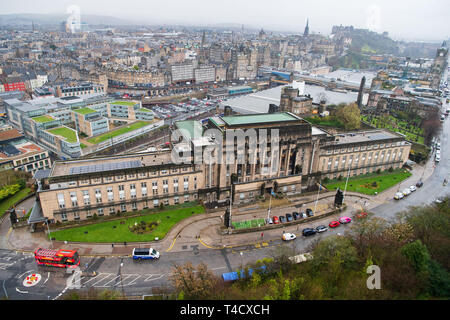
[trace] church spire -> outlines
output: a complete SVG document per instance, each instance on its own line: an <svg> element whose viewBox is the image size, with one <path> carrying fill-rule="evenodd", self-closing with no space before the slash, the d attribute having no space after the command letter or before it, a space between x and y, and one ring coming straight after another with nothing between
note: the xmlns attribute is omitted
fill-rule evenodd
<svg viewBox="0 0 450 320"><path fill-rule="evenodd" d="M308 36L309 34L309 18L307 18L307 22L306 26L304 30L304 36Z"/></svg>

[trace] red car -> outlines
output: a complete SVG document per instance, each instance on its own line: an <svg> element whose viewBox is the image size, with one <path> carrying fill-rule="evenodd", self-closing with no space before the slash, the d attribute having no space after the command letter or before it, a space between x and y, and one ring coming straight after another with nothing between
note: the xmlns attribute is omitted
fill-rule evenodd
<svg viewBox="0 0 450 320"><path fill-rule="evenodd" d="M358 218L362 218L367 217L367 212L360 212L356 214L355 217Z"/></svg>
<svg viewBox="0 0 450 320"><path fill-rule="evenodd" d="M332 228L338 227L340 225L339 221L333 221L329 223L329 227Z"/></svg>
<svg viewBox="0 0 450 320"><path fill-rule="evenodd" d="M273 223L275 224L279 224L279 218L276 216L274 216L273 219Z"/></svg>

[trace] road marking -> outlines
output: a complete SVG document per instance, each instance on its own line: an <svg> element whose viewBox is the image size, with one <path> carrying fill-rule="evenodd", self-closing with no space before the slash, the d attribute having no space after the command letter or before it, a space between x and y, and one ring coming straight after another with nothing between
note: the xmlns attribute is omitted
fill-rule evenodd
<svg viewBox="0 0 450 320"><path fill-rule="evenodd" d="M14 228L10 227L6 235L6 238L8 238L13 229Z"/></svg>
<svg viewBox="0 0 450 320"><path fill-rule="evenodd" d="M175 243L177 238L174 238L174 239L171 245L166 251L167 252L169 252L173 247Z"/></svg>
<svg viewBox="0 0 450 320"><path fill-rule="evenodd" d="M91 281L96 279L102 275L104 275L107 273L99 273L98 275L90 279L84 283L83 282L83 286L86 286L87 283ZM109 273L108 275L110 275Z"/></svg>
<svg viewBox="0 0 450 320"><path fill-rule="evenodd" d="M116 281L115 280L120 278L120 275L117 276L111 280L107 282L103 285L99 286L97 286L93 285L96 287L107 287L109 283L114 282L112 281Z"/></svg>
<svg viewBox="0 0 450 320"><path fill-rule="evenodd" d="M256 247L254 248L260 248L261 247L260 243L256 243L254 246Z"/></svg>
<svg viewBox="0 0 450 320"><path fill-rule="evenodd" d="M165 274L153 274L149 275L145 280L144 278L144 282L157 280L165 276Z"/></svg>
<svg viewBox="0 0 450 320"><path fill-rule="evenodd" d="M263 246L265 247L269 245L267 242L263 242L262 245Z"/></svg>
<svg viewBox="0 0 450 320"><path fill-rule="evenodd" d="M16 291L23 294L27 294L28 292L27 291L23 291L19 290L16 286Z"/></svg>
<svg viewBox="0 0 450 320"><path fill-rule="evenodd" d="M15 263L13 262L11 263L0 263L0 269L5 270L9 267L13 265Z"/></svg>

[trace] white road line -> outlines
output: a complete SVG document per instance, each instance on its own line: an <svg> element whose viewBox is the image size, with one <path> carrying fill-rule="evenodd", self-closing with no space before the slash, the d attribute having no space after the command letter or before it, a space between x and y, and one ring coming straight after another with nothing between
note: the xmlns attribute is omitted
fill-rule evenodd
<svg viewBox="0 0 450 320"><path fill-rule="evenodd" d="M97 286L93 285L96 287L108 287L108 284L114 281L119 278L121 277L119 276L121 275L117 276L111 280L106 283L102 285Z"/></svg>
<svg viewBox="0 0 450 320"><path fill-rule="evenodd" d="M19 290L16 286L16 291L23 294L27 294L28 292L27 291L23 291Z"/></svg>
<svg viewBox="0 0 450 320"><path fill-rule="evenodd" d="M46 279L43 284L44 284L48 281L50 276L50 272L49 271Z"/></svg>
<svg viewBox="0 0 450 320"><path fill-rule="evenodd" d="M102 275L104 275L107 273L99 273L98 275L90 279L84 283L83 282L83 286L86 286L87 283L92 281L98 278ZM110 275L109 273L108 276Z"/></svg>
<svg viewBox="0 0 450 320"><path fill-rule="evenodd" d="M15 262L11 262L13 263L0 263L0 269L5 270L7 270L5 269L13 265Z"/></svg>
<svg viewBox="0 0 450 320"><path fill-rule="evenodd" d="M136 274L132 274L132 276L137 276L135 279L126 284L128 286L132 285L132 284L138 280L141 276L142 275Z"/></svg>
<svg viewBox="0 0 450 320"><path fill-rule="evenodd" d="M96 286L96 284L101 282L105 280L111 276L113 276L115 275L110 273L108 274L104 277L98 281L92 284L91 286L94 287Z"/></svg>
<svg viewBox="0 0 450 320"><path fill-rule="evenodd" d="M160 279L166 275L164 274L152 274L148 276L144 281L145 282L150 281L154 281Z"/></svg>

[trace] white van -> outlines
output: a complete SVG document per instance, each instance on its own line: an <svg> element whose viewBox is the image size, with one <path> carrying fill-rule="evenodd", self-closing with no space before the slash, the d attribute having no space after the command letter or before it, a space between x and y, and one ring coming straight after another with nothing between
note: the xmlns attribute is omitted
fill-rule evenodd
<svg viewBox="0 0 450 320"><path fill-rule="evenodd" d="M135 260L140 260L155 259L159 259L160 256L159 252L152 248L134 248L132 254L132 258Z"/></svg>

